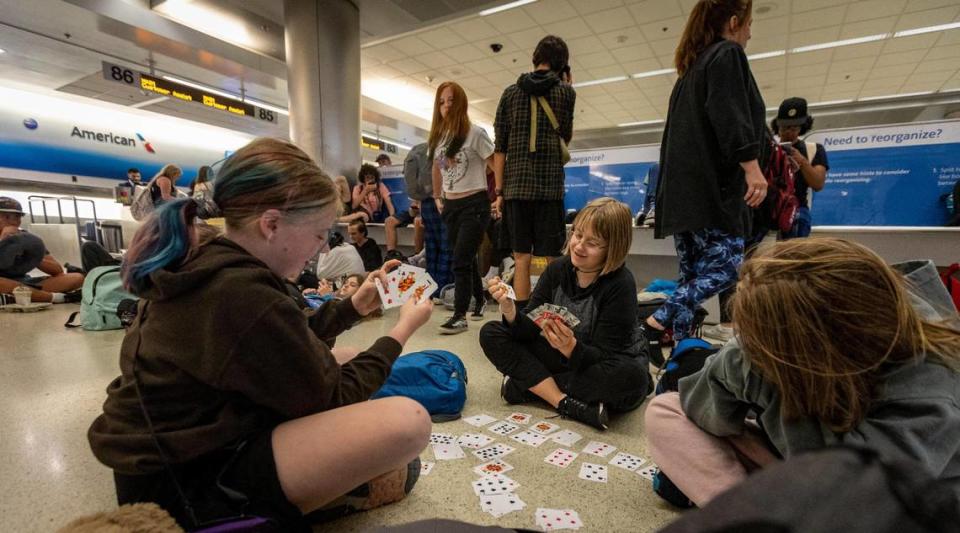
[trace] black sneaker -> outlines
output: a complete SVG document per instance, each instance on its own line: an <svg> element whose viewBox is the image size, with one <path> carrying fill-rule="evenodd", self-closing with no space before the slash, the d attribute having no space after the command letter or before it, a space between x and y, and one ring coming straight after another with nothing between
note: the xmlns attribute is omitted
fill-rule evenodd
<svg viewBox="0 0 960 533"><path fill-rule="evenodd" d="M653 489L656 494L666 501L677 507L684 508L691 508L695 506L683 492L678 488L674 484L662 471L658 470L653 479Z"/></svg>
<svg viewBox="0 0 960 533"><path fill-rule="evenodd" d="M512 379L508 376L504 376L501 387L500 395L507 403L513 405L526 403L531 401L534 399L534 395L528 391L523 389Z"/></svg>
<svg viewBox="0 0 960 533"><path fill-rule="evenodd" d="M77 289L69 292L64 293L64 303L78 303L82 302L82 289Z"/></svg>
<svg viewBox="0 0 960 533"><path fill-rule="evenodd" d="M602 402L591 405L570 396L565 396L558 405L557 410L562 417L573 419L601 430L607 430L608 414Z"/></svg>
<svg viewBox="0 0 960 533"><path fill-rule="evenodd" d="M640 328L648 344L648 353L651 361L656 367L661 367L665 361L662 352L661 339L664 333L664 330L659 330L651 326L644 321L641 324Z"/></svg>
<svg viewBox="0 0 960 533"><path fill-rule="evenodd" d="M441 334L449 335L461 333L468 329L468 325L465 317L454 315L438 328Z"/></svg>
<svg viewBox="0 0 960 533"><path fill-rule="evenodd" d="M473 310L469 316L469 320L476 321L483 320L485 308L485 299L481 298L475 302L475 305Z"/></svg>

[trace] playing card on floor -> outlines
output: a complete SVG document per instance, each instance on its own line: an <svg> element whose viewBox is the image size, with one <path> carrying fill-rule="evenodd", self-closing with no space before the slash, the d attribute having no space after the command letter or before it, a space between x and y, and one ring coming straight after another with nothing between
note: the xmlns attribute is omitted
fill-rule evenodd
<svg viewBox="0 0 960 533"><path fill-rule="evenodd" d="M538 508L535 514L537 526L544 531L550 531L564 529L580 529L583 525L577 512L569 509L565 510Z"/></svg>
<svg viewBox="0 0 960 533"><path fill-rule="evenodd" d="M608 464L622 468L631 471L637 470L646 460L641 457L627 453L620 451L610 460Z"/></svg>
<svg viewBox="0 0 960 533"><path fill-rule="evenodd" d="M456 437L450 434L440 433L431 433L430 439L430 443L435 444L450 444L456 442Z"/></svg>
<svg viewBox="0 0 960 533"><path fill-rule="evenodd" d="M504 473L513 470L513 466L501 460L498 459L479 465L472 470L477 474L482 476L487 475Z"/></svg>
<svg viewBox="0 0 960 533"><path fill-rule="evenodd" d="M523 413L512 413L507 419L514 423L525 425L529 423L532 418L532 415Z"/></svg>
<svg viewBox="0 0 960 533"><path fill-rule="evenodd" d="M502 436L505 436L519 429L519 426L506 421L502 421L488 427L487 430Z"/></svg>
<svg viewBox="0 0 960 533"><path fill-rule="evenodd" d="M559 426L555 424L550 423L546 421L540 421L530 427L530 430L543 435L548 435L553 432L558 430Z"/></svg>
<svg viewBox="0 0 960 533"><path fill-rule="evenodd" d="M577 453L561 448L559 448L546 457L544 461L552 465L565 468L571 464L578 455Z"/></svg>
<svg viewBox="0 0 960 533"><path fill-rule="evenodd" d="M608 466L590 463L582 463L579 474L579 478L585 480L606 483L608 480L608 471L607 467Z"/></svg>
<svg viewBox="0 0 960 533"><path fill-rule="evenodd" d="M612 445L596 441L591 441L584 447L583 452L601 457L606 457L617 448Z"/></svg>
<svg viewBox="0 0 960 533"><path fill-rule="evenodd" d="M493 417L485 414L479 414L464 418L463 421L473 426L477 427L481 427L485 426L497 420Z"/></svg>
<svg viewBox="0 0 960 533"><path fill-rule="evenodd" d="M651 462L647 465L637 470L636 473L642 477L648 480L653 481L654 477L659 470L657 465Z"/></svg>
<svg viewBox="0 0 960 533"><path fill-rule="evenodd" d="M480 505L482 510L498 518L511 512L522 510L527 505L518 497L512 493L507 493L484 496L480 496Z"/></svg>
<svg viewBox="0 0 960 533"><path fill-rule="evenodd" d="M436 460L452 460L464 458L465 455L461 447L454 443L444 444L436 443L431 445L435 456Z"/></svg>
<svg viewBox="0 0 960 533"><path fill-rule="evenodd" d="M571 446L582 439L582 435L579 434L570 430L562 430L553 434L550 438L553 441L564 446Z"/></svg>
<svg viewBox="0 0 960 533"><path fill-rule="evenodd" d="M475 494L479 496L513 492L520 486L515 481L501 474L485 476L471 483Z"/></svg>
<svg viewBox="0 0 960 533"><path fill-rule="evenodd" d="M547 436L535 433L529 430L525 430L510 437L512 439L523 444L535 447L538 447L545 442L548 438Z"/></svg>
<svg viewBox="0 0 960 533"><path fill-rule="evenodd" d="M501 443L497 443L488 447L472 452L475 456L485 461L501 457L513 452L515 448L509 445Z"/></svg>
<svg viewBox="0 0 960 533"><path fill-rule="evenodd" d="M424 476L429 475L433 468L435 464L434 462L426 461L421 460L421 470L420 474Z"/></svg>
<svg viewBox="0 0 960 533"><path fill-rule="evenodd" d="M476 434L466 433L457 438L457 444L460 446L473 449L479 449L491 443L494 439L482 434Z"/></svg>

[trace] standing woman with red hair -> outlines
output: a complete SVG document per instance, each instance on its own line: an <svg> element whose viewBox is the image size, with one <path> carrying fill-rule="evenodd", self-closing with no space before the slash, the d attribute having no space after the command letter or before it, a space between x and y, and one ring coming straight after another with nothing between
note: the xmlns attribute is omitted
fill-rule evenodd
<svg viewBox="0 0 960 533"><path fill-rule="evenodd" d="M491 203L487 194L486 170L492 163L494 145L485 130L470 122L467 112L467 100L464 90L455 82L444 82L437 88L433 118L428 141L428 154L433 163L433 194L441 211L443 221L447 226L450 248L453 252L453 267L455 283L454 315L440 327L440 334L455 334L467 330L466 317L471 297L477 301L469 317L473 320L482 320L485 303L485 294L478 267L477 256L490 216Z"/></svg>
<svg viewBox="0 0 960 533"><path fill-rule="evenodd" d="M749 209L759 206L766 196L766 182L759 165L765 132L765 105L751 72L744 49L751 36L751 0L700 0L692 9L676 52L675 62L679 78L672 92L661 146L660 165L661 172L656 194L656 238L673 236L680 264L680 284L674 294L644 324L652 348L658 349L663 328L672 327L677 340L691 336L697 305L735 283L743 256Z"/></svg>

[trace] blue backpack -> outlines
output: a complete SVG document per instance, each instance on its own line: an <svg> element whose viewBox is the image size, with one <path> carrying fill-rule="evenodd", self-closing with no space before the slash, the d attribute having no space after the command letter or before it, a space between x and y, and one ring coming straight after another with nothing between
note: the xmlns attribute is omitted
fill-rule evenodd
<svg viewBox="0 0 960 533"><path fill-rule="evenodd" d="M679 341L673 349L664 367L656 388L657 395L667 392L678 392L678 383L681 378L694 374L704 367L706 358L719 351L719 347L711 344L702 339L691 337Z"/></svg>
<svg viewBox="0 0 960 533"><path fill-rule="evenodd" d="M458 419L465 403L467 376L465 366L459 357L450 352L442 350L426 350L401 356L394 363L389 377L381 389L372 395L371 399L393 396L404 396L418 401L430 414L433 422L442 422Z"/></svg>

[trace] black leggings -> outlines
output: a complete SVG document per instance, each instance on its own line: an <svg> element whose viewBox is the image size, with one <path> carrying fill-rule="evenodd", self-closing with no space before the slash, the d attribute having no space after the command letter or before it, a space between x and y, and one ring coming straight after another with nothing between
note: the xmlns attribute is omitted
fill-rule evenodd
<svg viewBox="0 0 960 533"><path fill-rule="evenodd" d="M480 343L485 355L500 372L514 380L524 391L552 376L562 391L572 397L589 403L604 402L610 410L622 412L631 410L639 406L650 392L648 371L645 358L611 357L577 370L571 369L568 359L541 337L531 341L519 341L513 338L512 332L502 321L485 323L480 333Z"/></svg>
<svg viewBox="0 0 960 533"><path fill-rule="evenodd" d="M447 227L448 238L453 255L453 268L455 284L454 316L465 316L472 296L479 302L484 301L485 296L478 265L477 254L482 243L484 234L490 219L490 202L485 191L481 191L463 198L444 201L442 218Z"/></svg>

